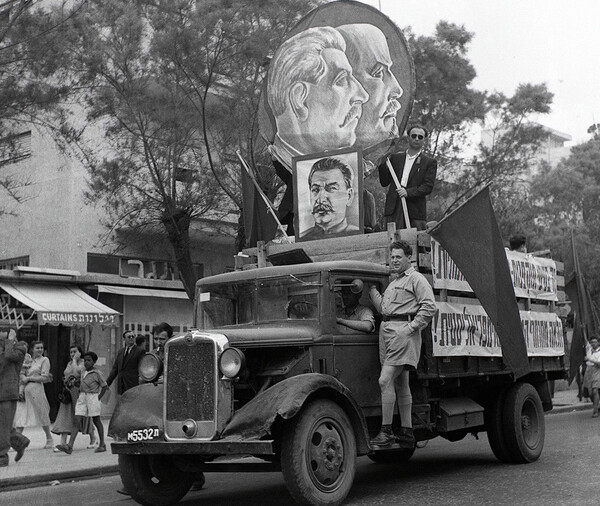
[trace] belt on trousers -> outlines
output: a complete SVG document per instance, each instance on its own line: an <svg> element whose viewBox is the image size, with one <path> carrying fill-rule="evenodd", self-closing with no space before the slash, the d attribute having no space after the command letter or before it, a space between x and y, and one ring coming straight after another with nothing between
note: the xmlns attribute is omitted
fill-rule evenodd
<svg viewBox="0 0 600 506"><path fill-rule="evenodd" d="M384 315L382 317L382 321L386 322L389 321L411 321L414 315L404 314L406 315L392 315L388 316Z"/></svg>

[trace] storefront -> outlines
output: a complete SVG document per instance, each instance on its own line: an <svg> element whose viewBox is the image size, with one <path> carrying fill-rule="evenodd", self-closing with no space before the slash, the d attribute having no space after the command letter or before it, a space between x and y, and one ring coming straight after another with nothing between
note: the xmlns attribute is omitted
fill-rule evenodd
<svg viewBox="0 0 600 506"><path fill-rule="evenodd" d="M23 281L19 279L7 279L4 275L0 282L0 332L7 332L11 327L19 331L19 338L29 343L36 340L44 341L46 353L50 361L54 382L44 385L51 409L50 416L54 420L59 406L58 395L62 388L62 378L64 369L69 359L69 349L71 345L79 345L86 351L95 351L99 357L97 365L106 376L109 370L107 359L110 355L110 342L115 343L117 330L121 327L120 313L89 296L75 285L74 281L56 277L55 281L49 276Z"/></svg>

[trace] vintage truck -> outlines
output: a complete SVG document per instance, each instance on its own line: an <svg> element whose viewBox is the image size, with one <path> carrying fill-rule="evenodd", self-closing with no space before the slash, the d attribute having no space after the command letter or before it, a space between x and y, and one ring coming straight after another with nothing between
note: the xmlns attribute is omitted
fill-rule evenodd
<svg viewBox="0 0 600 506"><path fill-rule="evenodd" d="M375 283L382 292L388 284L389 271L385 264L389 236L386 232L336 240L336 252L322 240L301 245L315 262L248 268L204 278L197 283L195 330L168 340L163 358L148 353L140 365L140 375L148 382L124 393L111 420L112 452L118 454L121 480L136 501L147 506L177 503L203 473L214 471L281 471L291 495L299 504L340 505L352 487L357 457L365 455L377 463L398 464L408 461L415 449L370 447L369 440L377 432L381 420L377 331L361 334L336 324L341 287ZM414 431L418 443L440 436L455 442L472 433L487 432L491 449L499 460L509 463L535 462L542 452L545 432L544 413L552 408L549 381L566 377L561 325L553 301L519 298L522 313L537 314L543 323L530 326L536 333L527 338L542 351L529 350L530 373L518 379L503 362L499 347L472 293L437 287L434 263L439 265L439 253L428 235L414 231L395 232L414 243L414 260L434 286L439 308L430 333L424 335L420 364L411 377ZM249 254L258 254L258 265L267 263L265 252L253 250ZM271 253L284 252L292 246L273 247ZM370 305L366 289L360 302ZM474 353L477 347L490 349ZM246 456L254 459L231 459Z"/></svg>

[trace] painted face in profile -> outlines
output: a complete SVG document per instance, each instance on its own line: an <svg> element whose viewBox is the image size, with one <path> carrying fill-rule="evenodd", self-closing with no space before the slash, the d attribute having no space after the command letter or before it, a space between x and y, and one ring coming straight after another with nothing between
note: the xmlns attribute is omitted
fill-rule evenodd
<svg viewBox="0 0 600 506"><path fill-rule="evenodd" d="M391 70L392 62L386 38L381 29L369 24L353 24L341 26L337 28L343 36L347 45L346 54L352 66L354 74L368 94L370 99L363 105L363 112L356 129L357 146L364 148L369 147L398 136L397 116L401 106L399 100L404 92Z"/></svg>

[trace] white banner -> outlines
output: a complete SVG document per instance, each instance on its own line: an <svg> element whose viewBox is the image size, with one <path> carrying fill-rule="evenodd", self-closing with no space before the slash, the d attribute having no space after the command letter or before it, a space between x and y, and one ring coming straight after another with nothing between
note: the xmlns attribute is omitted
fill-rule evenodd
<svg viewBox="0 0 600 506"><path fill-rule="evenodd" d="M557 274L556 263L552 260L505 249L515 292L517 297L557 301ZM438 242L432 239L431 244L431 262L434 288L472 292L472 289L454 262Z"/></svg>
<svg viewBox="0 0 600 506"><path fill-rule="evenodd" d="M492 322L481 305L473 304L458 304L442 302L436 302L437 310L432 323L433 339L433 356L490 356L498 357L502 356L500 342ZM552 312L542 312L520 311L522 326L527 348L528 356L564 356L564 347L562 323L557 315Z"/></svg>

